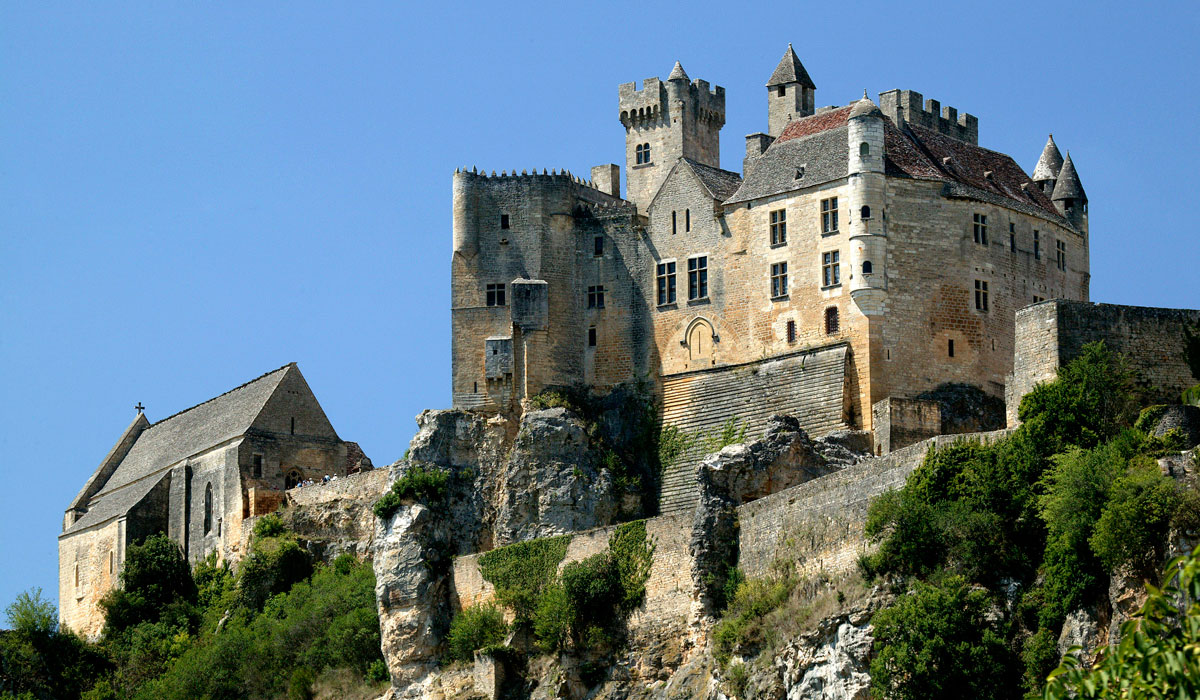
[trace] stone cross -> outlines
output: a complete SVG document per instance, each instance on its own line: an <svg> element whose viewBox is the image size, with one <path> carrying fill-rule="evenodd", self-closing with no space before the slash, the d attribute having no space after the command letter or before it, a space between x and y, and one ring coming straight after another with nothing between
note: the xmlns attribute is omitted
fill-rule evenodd
<svg viewBox="0 0 1200 700"><path fill-rule="evenodd" d="M140 400L139 403L134 407L138 414L142 414L144 412L144 408L146 408L141 404Z"/></svg>

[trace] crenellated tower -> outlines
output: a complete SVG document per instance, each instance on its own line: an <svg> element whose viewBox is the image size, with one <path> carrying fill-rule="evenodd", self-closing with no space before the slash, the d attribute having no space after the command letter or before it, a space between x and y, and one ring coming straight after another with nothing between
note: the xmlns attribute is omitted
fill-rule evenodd
<svg viewBox="0 0 1200 700"><path fill-rule="evenodd" d="M636 90L636 83L624 83L619 88L620 120L626 131L626 159L627 199L636 203L643 212L657 192L663 180L680 158L687 158L714 167L720 167L719 132L725 121L725 90L719 86L712 87L704 80L691 80L677 61L666 82L656 77L644 79L642 90Z"/></svg>
<svg viewBox="0 0 1200 700"><path fill-rule="evenodd" d="M887 253L885 206L884 134L884 115L864 92L863 98L854 104L849 114L847 135L849 192L848 202L850 255L850 296L863 314L870 317L883 314L887 293L886 265Z"/></svg>
<svg viewBox="0 0 1200 700"><path fill-rule="evenodd" d="M778 137L788 123L794 120L813 115L815 110L815 85L789 43L788 48L766 84L768 95L768 134L772 137Z"/></svg>

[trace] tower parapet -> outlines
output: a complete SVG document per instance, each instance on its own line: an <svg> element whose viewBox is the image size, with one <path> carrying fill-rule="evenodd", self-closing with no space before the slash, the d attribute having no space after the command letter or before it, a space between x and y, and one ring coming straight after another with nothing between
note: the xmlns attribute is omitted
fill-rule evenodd
<svg viewBox="0 0 1200 700"><path fill-rule="evenodd" d="M921 93L915 91L893 89L880 94L880 109L898 126L904 123L915 124L967 143L978 145L978 118L968 113L959 114L956 108L948 106L943 107L937 100L929 99L924 101Z"/></svg>

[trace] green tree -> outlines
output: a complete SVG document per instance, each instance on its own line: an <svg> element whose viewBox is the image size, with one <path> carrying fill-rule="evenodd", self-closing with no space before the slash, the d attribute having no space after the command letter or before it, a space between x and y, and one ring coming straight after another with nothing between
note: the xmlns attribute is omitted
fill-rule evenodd
<svg viewBox="0 0 1200 700"><path fill-rule="evenodd" d="M447 638L448 656L451 660L464 661L472 661L474 652L489 646L502 644L508 631L508 626L504 621L502 612L497 606L485 604L464 608L453 618Z"/></svg>
<svg viewBox="0 0 1200 700"><path fill-rule="evenodd" d="M1194 551L1188 556L1175 559L1166 566L1162 590L1147 584L1147 600L1138 613L1122 625L1120 641L1115 647L1101 650L1100 656L1091 669L1083 667L1076 648L1069 652L1058 669L1051 673L1044 694L1046 700L1077 698L1084 700L1103 700L1184 699L1200 697L1200 556Z"/></svg>
<svg viewBox="0 0 1200 700"><path fill-rule="evenodd" d="M56 631L58 627L57 612L55 605L50 601L44 598L40 586L18 594L15 601L6 608L5 613L6 619L11 628L17 632L50 634Z"/></svg>
<svg viewBox="0 0 1200 700"><path fill-rule="evenodd" d="M197 599L197 589L187 562L177 544L165 535L155 534L138 543L129 546L120 577L122 586L111 590L99 603L105 614L105 636L110 637L144 622L166 621L170 624L186 628L191 626Z"/></svg>
<svg viewBox="0 0 1200 700"><path fill-rule="evenodd" d="M942 586L917 583L913 591L901 597L896 604L877 613L873 618L876 655L870 666L871 685L874 696L891 700L986 699L1010 696L1012 658L1004 639L989 618L989 602L985 591L970 588L961 578L951 577Z"/></svg>
<svg viewBox="0 0 1200 700"><path fill-rule="evenodd" d="M1018 411L1019 418L1049 455L1071 446L1091 448L1112 437L1131 424L1137 416L1136 394L1132 373L1121 356L1112 352L1100 341L1083 346L1078 357L1059 369L1056 380L1036 387L1022 399Z"/></svg>

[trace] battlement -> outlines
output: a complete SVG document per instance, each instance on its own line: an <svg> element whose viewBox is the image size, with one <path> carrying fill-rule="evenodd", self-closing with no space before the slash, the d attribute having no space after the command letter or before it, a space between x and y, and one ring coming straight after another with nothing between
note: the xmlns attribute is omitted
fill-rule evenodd
<svg viewBox="0 0 1200 700"><path fill-rule="evenodd" d="M677 81L664 82L656 77L645 79L640 91L635 81L619 85L619 99L620 121L627 129L636 126L656 124L668 118L668 103L670 99L683 99L695 104L697 116L703 121L714 123L719 127L725 123L725 89L720 86L711 86L706 80L696 79L688 83ZM678 89L676 85L682 87L681 94L670 94Z"/></svg>
<svg viewBox="0 0 1200 700"><path fill-rule="evenodd" d="M465 176L489 180L510 180L517 179L534 180L546 182L553 181L566 182L594 190L601 194L611 196L611 194L600 187L592 180L576 176L566 169L560 171L553 169L548 171L544 168L539 174L535 167L532 171L524 170L518 174L515 169L510 172L503 169L498 175L494 169L489 173L485 170L479 170L476 166L469 169L465 167L455 169L455 176Z"/></svg>
<svg viewBox="0 0 1200 700"><path fill-rule="evenodd" d="M933 99L923 100L922 94L916 91L894 89L879 94L880 110L898 126L905 122L933 130L945 135L978 146L978 118L968 113L959 114L956 108L949 106L942 107L938 101Z"/></svg>

